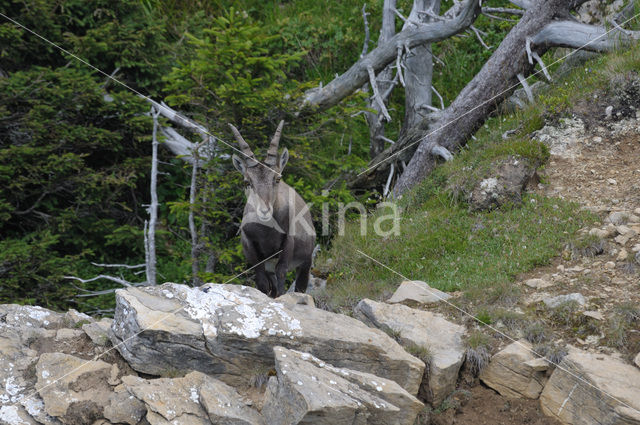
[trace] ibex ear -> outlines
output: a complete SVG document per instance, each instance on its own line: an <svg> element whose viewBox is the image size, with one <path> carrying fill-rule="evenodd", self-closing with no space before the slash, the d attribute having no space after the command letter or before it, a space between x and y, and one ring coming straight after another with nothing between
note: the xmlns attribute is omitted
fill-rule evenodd
<svg viewBox="0 0 640 425"><path fill-rule="evenodd" d="M245 162L240 158L237 155L233 154L232 157L232 162L235 168L244 175L245 173Z"/></svg>
<svg viewBox="0 0 640 425"><path fill-rule="evenodd" d="M288 161L289 157L288 149L286 148L284 148L281 154L279 164L279 171L282 172L284 168Z"/></svg>

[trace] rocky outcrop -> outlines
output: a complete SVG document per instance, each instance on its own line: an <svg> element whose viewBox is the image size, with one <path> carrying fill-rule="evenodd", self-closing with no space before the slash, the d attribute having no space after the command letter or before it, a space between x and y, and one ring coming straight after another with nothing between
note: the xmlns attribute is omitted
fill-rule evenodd
<svg viewBox="0 0 640 425"><path fill-rule="evenodd" d="M423 404L393 381L366 373L343 368L337 368L309 354L275 346L274 353L277 376L270 378L268 385L262 414L269 425L313 424L318 425L359 424L412 425Z"/></svg>
<svg viewBox="0 0 640 425"><path fill-rule="evenodd" d="M479 376L484 383L504 396L512 398L524 398L537 399L546 383L549 366L546 361L533 355L531 344L524 339L511 344L493 356L487 367L482 370Z"/></svg>
<svg viewBox="0 0 640 425"><path fill-rule="evenodd" d="M595 424L602 425L625 424L640 424L640 370L608 355L591 353L576 349L571 349L558 368L556 368L540 396L541 406L545 414L555 417L564 424Z"/></svg>
<svg viewBox="0 0 640 425"><path fill-rule="evenodd" d="M252 373L273 367L273 346L281 346L309 353L335 366L362 371L393 380L412 394L417 394L424 369L423 362L405 352L399 344L383 332L368 327L356 319L318 309L307 303L281 302L272 299L255 289L237 285L210 285L205 290L169 283L158 287L132 288L117 291L115 320L111 330L111 340L131 366L138 371L150 374L161 375L171 372L196 370L218 378L231 386L247 385L252 379Z"/></svg>
<svg viewBox="0 0 640 425"><path fill-rule="evenodd" d="M149 380L131 376L123 377L123 387L132 395L143 403L146 410L146 419L152 425L187 424L192 425L227 424L232 425L265 425L264 421L259 413L248 405L246 401L232 388L217 380L199 372L192 372L181 378L164 378Z"/></svg>
<svg viewBox="0 0 640 425"><path fill-rule="evenodd" d="M101 351L94 351L89 340L78 327L94 321L91 317L73 310L65 313L59 313L35 306L0 305L0 366L0 424L61 424L58 420L47 413L42 398L35 390L37 380L35 370L40 357L43 353L54 352L79 352L86 348L94 355Z"/></svg>
<svg viewBox="0 0 640 425"><path fill-rule="evenodd" d="M452 296L435 288L431 288L427 283L420 281L403 281L393 294L392 297L387 300L387 303L394 304L404 304L411 307L412 306L425 305L436 303L450 298Z"/></svg>
<svg viewBox="0 0 640 425"><path fill-rule="evenodd" d="M409 350L420 354L429 364L429 369L422 387L423 393L432 404L438 406L455 388L459 371L464 359L466 349L463 341L466 331L464 327L448 321L440 314L411 308L403 305L392 305L364 299L355 307L355 315L367 323L394 335Z"/></svg>

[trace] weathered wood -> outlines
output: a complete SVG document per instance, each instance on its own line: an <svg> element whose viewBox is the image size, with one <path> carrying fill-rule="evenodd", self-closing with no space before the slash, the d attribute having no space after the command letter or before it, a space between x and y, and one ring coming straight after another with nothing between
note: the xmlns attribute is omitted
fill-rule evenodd
<svg viewBox="0 0 640 425"><path fill-rule="evenodd" d="M369 128L370 142L370 157L373 158L378 154L384 150L385 142L385 125L379 104L375 100L371 100L368 106L376 112L366 111L365 116ZM394 11L396 7L396 0L385 0L383 5L382 24L378 41L378 45L385 43L395 35L395 18ZM381 93L382 103L387 102L389 96L396 83L392 79L392 70L391 65L387 65L378 75L376 79L377 88ZM365 57L362 54L361 58Z"/></svg>
<svg viewBox="0 0 640 425"><path fill-rule="evenodd" d="M313 111L324 110L335 105L366 83L369 77L367 69L370 67L377 73L396 59L398 46L405 46L410 49L416 46L444 40L466 29L473 23L480 12L480 0L468 0L458 16L453 19L435 22L402 31L385 43L379 44L375 49L359 60L345 73L331 81L328 85L310 90L306 94L303 107Z"/></svg>

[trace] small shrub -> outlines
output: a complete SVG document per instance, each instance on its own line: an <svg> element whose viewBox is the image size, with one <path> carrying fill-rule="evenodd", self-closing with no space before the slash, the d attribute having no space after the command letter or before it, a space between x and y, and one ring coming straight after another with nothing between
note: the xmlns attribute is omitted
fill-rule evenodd
<svg viewBox="0 0 640 425"><path fill-rule="evenodd" d="M410 344L405 347L405 349L408 353L421 360L425 363L426 367L425 368L425 372L430 369L432 358L432 354L428 348L426 347L415 344Z"/></svg>
<svg viewBox="0 0 640 425"><path fill-rule="evenodd" d="M540 344L533 347L533 351L539 355L547 360L554 365L558 365L562 360L568 353L565 347L557 344L549 342L551 343Z"/></svg>
<svg viewBox="0 0 640 425"><path fill-rule="evenodd" d="M603 254L605 251L607 243L596 235L585 235L577 239L568 245L568 250L574 259L581 257L587 257L591 258Z"/></svg>
<svg viewBox="0 0 640 425"><path fill-rule="evenodd" d="M524 332L524 336L526 340L533 344L539 344L546 341L548 338L547 330L543 323L539 321L535 321L530 324L525 328Z"/></svg>

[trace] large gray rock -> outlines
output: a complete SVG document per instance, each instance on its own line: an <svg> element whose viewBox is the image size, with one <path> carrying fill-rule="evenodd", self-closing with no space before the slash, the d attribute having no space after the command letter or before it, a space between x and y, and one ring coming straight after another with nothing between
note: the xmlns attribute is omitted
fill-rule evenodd
<svg viewBox="0 0 640 425"><path fill-rule="evenodd" d="M595 424L602 425L625 424L640 424L640 370L608 355L591 353L573 348L554 371L540 396L541 406L544 413L554 417L566 424Z"/></svg>
<svg viewBox="0 0 640 425"><path fill-rule="evenodd" d="M403 389L395 382L366 373L334 367L309 354L286 349L282 347L274 347L277 377L270 378L267 389L262 413L268 425L286 425L303 424L324 425L359 424L412 425L423 406L417 399Z"/></svg>
<svg viewBox="0 0 640 425"><path fill-rule="evenodd" d="M451 295L434 288L431 288L427 283L420 281L403 281L391 297L391 298L386 301L391 304L404 304L410 306L433 304L451 298Z"/></svg>
<svg viewBox="0 0 640 425"><path fill-rule="evenodd" d="M216 377L232 386L245 385L251 381L252 370L267 370L273 366L273 346L282 346L310 353L336 366L369 372L395 381L412 394L417 394L425 367L422 362L404 351L400 345L383 332L368 327L356 319L318 309L310 305L295 303L284 304L269 298L256 289L237 285L209 285L208 292L182 285L168 283L158 287L130 288L116 291L116 311L110 339L123 356L134 369L148 374L161 375L178 371L197 370Z"/></svg>
<svg viewBox="0 0 640 425"><path fill-rule="evenodd" d="M537 399L547 381L548 364L545 360L535 357L531 351L531 344L524 339L511 344L493 356L489 364L481 372L479 377L484 383L504 396L512 398L524 398Z"/></svg>
<svg viewBox="0 0 640 425"><path fill-rule="evenodd" d="M222 424L227 425L264 425L264 421L259 413L247 405L239 394L234 389L219 381L199 372L192 372L181 378L164 378L149 380L131 376L127 376L122 379L124 386L130 394L143 402L146 408L146 418L151 425L169 425L173 424L198 425Z"/></svg>
<svg viewBox="0 0 640 425"><path fill-rule="evenodd" d="M450 393L454 391L459 371L464 360L466 349L463 341L466 331L464 327L448 321L440 314L411 308L403 305L392 305L364 299L355 308L355 315L366 323L396 335L403 345L409 350L417 348L429 356L430 367L427 380L423 382L423 390L431 403L437 407Z"/></svg>

